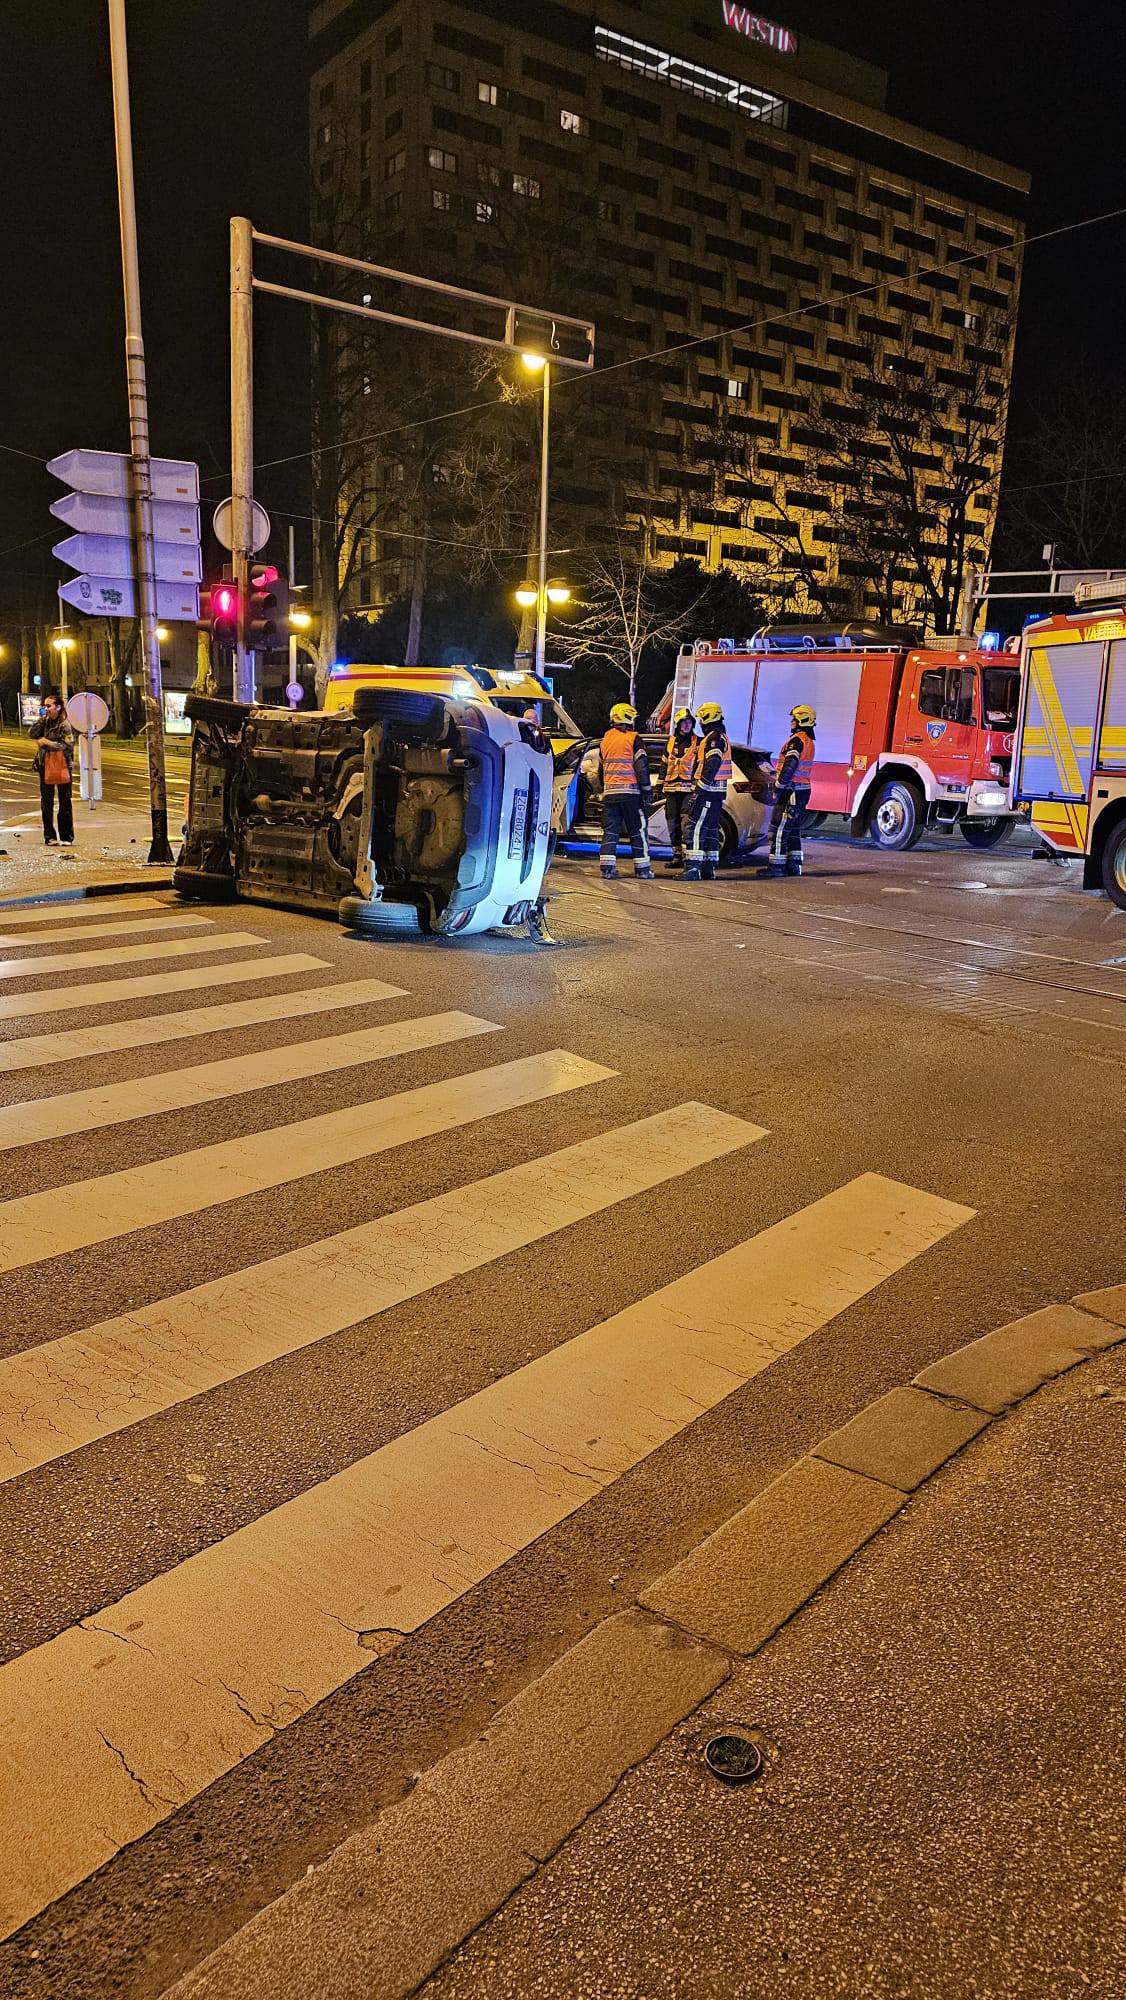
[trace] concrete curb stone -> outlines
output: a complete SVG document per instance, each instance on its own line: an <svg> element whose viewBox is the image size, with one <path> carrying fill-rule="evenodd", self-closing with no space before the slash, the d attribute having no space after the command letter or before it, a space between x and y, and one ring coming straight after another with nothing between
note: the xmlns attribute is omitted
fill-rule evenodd
<svg viewBox="0 0 1126 2000"><path fill-rule="evenodd" d="M887 1393L814 1448L815 1457L899 1489L905 1493L912 1491L991 1421L987 1413L942 1399L916 1387L899 1387Z"/></svg>
<svg viewBox="0 0 1126 2000"><path fill-rule="evenodd" d="M0 911L49 903L63 904L82 900L88 897L145 893L173 889L173 879L171 873L159 876L143 874L125 880L100 882L39 891L16 897L0 897Z"/></svg>
<svg viewBox="0 0 1126 2000"><path fill-rule="evenodd" d="M1002 1326L956 1350L913 1377L914 1387L932 1390L994 1415L1000 1414L1067 1369L1122 1338L1122 1328L1068 1304L1048 1307Z"/></svg>

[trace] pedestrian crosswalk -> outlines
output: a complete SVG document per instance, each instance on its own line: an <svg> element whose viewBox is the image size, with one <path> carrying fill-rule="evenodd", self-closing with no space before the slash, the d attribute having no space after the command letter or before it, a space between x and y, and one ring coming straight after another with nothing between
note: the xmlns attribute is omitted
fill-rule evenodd
<svg viewBox="0 0 1126 2000"><path fill-rule="evenodd" d="M373 1191L370 1220L279 1252L274 1235L240 1268L36 1342L14 1326L0 1361L0 1487L67 1465L73 1482L92 1446L217 1392L450 1282L496 1271L512 1316L534 1319L536 1302L513 1289L506 1261L544 1239L561 1239L643 1195L655 1195L675 1241L677 1200L692 1174L770 1141L762 1125L691 1099L606 1126L616 1071L562 1047L496 1060L492 1039L504 1024L456 1009L378 1019L379 1010L411 996L376 977L343 979L323 958L281 953L219 923L200 949L252 954L205 970L262 987L251 996L177 1010L180 972L56 987L50 998L81 1013L164 995L172 1011L18 1036L7 1045L29 1088L0 1111L0 1170L13 1191L0 1204L0 1272L17 1273L78 1250L119 1257L137 1228L182 1224L212 1208L317 1176L450 1132L442 1192L385 1212ZM0 1931L5 1937L380 1659L391 1674L398 1644L970 1218L970 1208L867 1171L702 1262L686 1254L681 1272L607 1318L581 1313L557 1344L435 1413L180 1560L140 1571L145 1579L0 1665ZM229 1137L98 1173L96 1141L109 1128L218 1102L229 1108ZM585 1136L474 1177L471 1135L516 1112L565 1100L582 1107ZM223 1035L217 1055L146 1073L52 1091L49 1071L63 1063L112 1053L127 1068L132 1050ZM324 1091L343 1070L363 1072L363 1099L259 1130L266 1097L295 1082ZM18 1162L69 1135L84 1135L90 1172L38 1193L18 1192ZM428 1060L439 1051L445 1074L420 1084L394 1071L381 1090L383 1062ZM0 972L2 1018L36 1013L42 991L14 995ZM360 1018L342 1034L320 1017L347 1007ZM281 1032L244 1049L245 1033L278 1023ZM324 982L276 990L279 981L316 972ZM154 925L176 921L170 905L158 907ZM99 946L69 959L106 962Z"/></svg>

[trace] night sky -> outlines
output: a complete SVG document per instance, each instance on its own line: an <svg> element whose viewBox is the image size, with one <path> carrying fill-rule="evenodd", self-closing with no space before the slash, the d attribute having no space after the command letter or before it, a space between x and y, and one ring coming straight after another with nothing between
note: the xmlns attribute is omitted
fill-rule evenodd
<svg viewBox="0 0 1126 2000"><path fill-rule="evenodd" d="M224 497L228 455L227 220L237 210L279 234L306 234L305 0L131 0L130 39L144 314L154 452L199 459L208 502ZM107 30L103 0L7 0L3 8L3 363L0 411L0 625L17 615L20 573L55 575L47 503L61 491L35 463L76 443L123 450L127 441ZM879 63L891 72L891 110L1032 171L1030 234L1126 204L1121 68L1122 0L1062 8L867 0L864 6L778 0L777 18ZM1126 216L1028 252L1020 323L1015 415L1079 365L1106 377L1120 370L1126 298ZM258 456L264 459L307 450L306 317L302 308L264 301L257 315ZM278 520L309 509L304 465L300 463L262 476L259 494Z"/></svg>

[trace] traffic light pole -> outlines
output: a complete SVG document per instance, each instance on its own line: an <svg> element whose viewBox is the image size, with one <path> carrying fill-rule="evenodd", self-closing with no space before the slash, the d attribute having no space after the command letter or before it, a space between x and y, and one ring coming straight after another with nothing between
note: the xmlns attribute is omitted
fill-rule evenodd
<svg viewBox="0 0 1126 2000"><path fill-rule="evenodd" d="M232 570L238 598L238 625L235 652L234 692L236 701L254 701L254 656L246 644L249 609L249 583L253 521L253 229L248 218L235 216L230 226L231 420L232 476Z"/></svg>
<svg viewBox="0 0 1126 2000"><path fill-rule="evenodd" d="M109 25L124 299L126 361L130 431L130 495L132 510L138 607L142 644L144 697L151 822L150 864L166 864L174 859L168 837L162 682L159 642L152 512L152 491L145 358L141 319L125 8L125 0L108 0Z"/></svg>

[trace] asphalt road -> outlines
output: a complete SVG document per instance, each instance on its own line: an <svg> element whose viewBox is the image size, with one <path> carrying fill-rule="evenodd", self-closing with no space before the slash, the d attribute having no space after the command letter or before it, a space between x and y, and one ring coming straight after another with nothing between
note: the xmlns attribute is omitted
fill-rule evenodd
<svg viewBox="0 0 1126 2000"><path fill-rule="evenodd" d="M26 827L35 830L39 820L38 785L32 768L36 745L27 735L8 727L0 735L0 832ZM122 811L146 812L148 804L147 762L141 738L122 743L107 738L102 745L103 797L99 810L105 818ZM187 743L171 737L165 741L171 820L182 812L188 777L189 750ZM75 802L78 837L82 840L87 808L79 803L76 772Z"/></svg>
<svg viewBox="0 0 1126 2000"><path fill-rule="evenodd" d="M516 939L375 944L348 937L334 923L248 905L212 912L214 931L160 930L166 916L117 904L4 933L0 1034L22 1066L0 1080L0 1104L32 1106L0 1133L0 1298L10 1461L0 1486L0 1716L16 1715L16 1816L45 1821L0 1947L0 1989L18 1996L153 1996L485 1719L581 1633L671 1564L820 1436L975 1332L1082 1289L1120 1281L1126 917L1079 890L1077 877L1009 848L985 857L940 840L901 858L814 840L804 880L601 885L589 859L560 862L551 919L566 945L550 952ZM792 1287L813 1300L806 1337L688 1413L655 1402L653 1438L605 1465L547 1527L523 1500L484 1564L455 1542L401 1552L402 1589L429 1610L367 1618L365 1672L331 1663L323 1633L308 1643L286 1707L246 1692L302 1624L304 1594L285 1566L287 1521L334 1589L377 1528L336 1503L341 1474L436 1423L446 1442L421 1464L436 1494L457 1478L443 1414L555 1353L581 1333L871 1172L903 1184L905 1213L956 1203L954 1216L836 1312L815 1310L834 1259L812 1227ZM72 1767L31 1783L43 1753L12 1692L59 1730L114 1707L115 1638L88 1651L129 1592L184 1667L174 1753L146 1782L108 1725L99 1739L123 1773L103 1801ZM466 1197L415 1219L399 1295L371 1314L387 1248L348 1286L287 1265L273 1349L253 1345L272 1295L259 1278L211 1306L214 1337L202 1375L130 1360L138 1329L171 1344L172 1304L153 1333L152 1304L318 1242L462 1188ZM529 1181L504 1218L512 1247L490 1251L481 1179L601 1137L594 1193ZM361 979L384 981L403 995L184 1034L184 1010L252 1004ZM85 1392L77 1345L48 1349L33 1424L13 1360L111 1319L123 1401ZM205 1750L191 1655L245 1628L236 1682L223 1681L243 1720ZM681 1162L639 1122L692 1102L746 1122L740 1131L686 1128ZM475 1021L412 1031L397 1055L366 1044L331 1058L315 1043L456 1011ZM268 1613L251 1622L258 1523L275 1528ZM189 1560L205 1550L223 1589L201 1601ZM266 957L312 953L321 966L261 976ZM33 1100L136 1085L46 1113ZM104 990L107 983L175 975L176 990ZM95 1027L102 1041L70 1060L64 1039ZM858 1256L867 1257L864 1198L851 1196ZM147 1023L128 1044L108 1049L111 1024ZM9 961L74 955L36 976ZM749 1286L732 1315L774 1309ZM154 1112L143 1079L160 1076L168 1108ZM316 1118L328 1123L256 1145L256 1138ZM99 934L104 923L151 920L154 929ZM56 1006L97 981L97 1001Z"/></svg>

